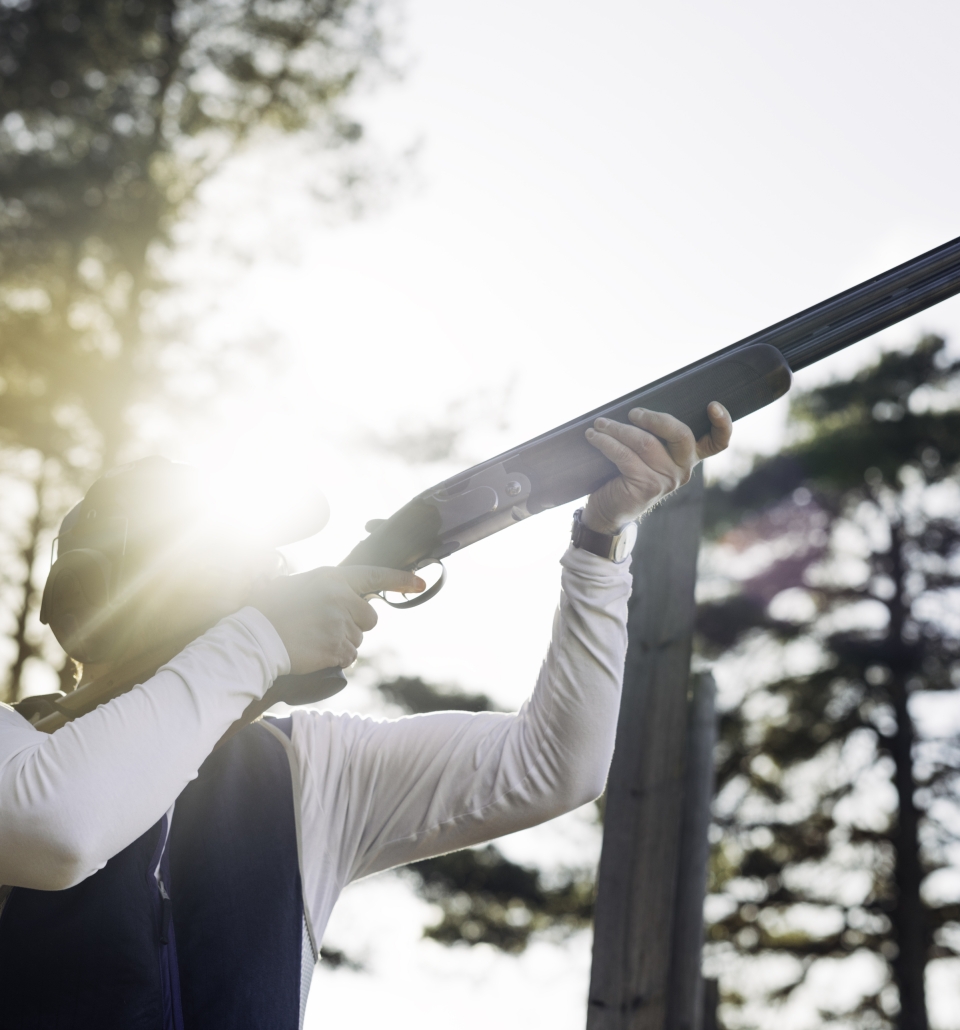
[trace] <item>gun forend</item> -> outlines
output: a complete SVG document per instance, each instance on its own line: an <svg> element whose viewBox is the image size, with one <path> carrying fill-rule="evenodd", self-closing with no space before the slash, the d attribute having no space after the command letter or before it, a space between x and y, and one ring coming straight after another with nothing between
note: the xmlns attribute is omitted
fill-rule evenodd
<svg viewBox="0 0 960 1030"><path fill-rule="evenodd" d="M541 511L587 495L618 474L616 467L585 440L585 431L598 416L626 422L629 409L639 406L670 413L691 427L697 439L710 430L706 409L711 400L721 401L735 420L768 404L787 392L791 383L791 369L777 348L759 343L707 361L677 375L636 390L430 488L408 503L353 549L343 564L375 564L412 569L449 554Z"/></svg>

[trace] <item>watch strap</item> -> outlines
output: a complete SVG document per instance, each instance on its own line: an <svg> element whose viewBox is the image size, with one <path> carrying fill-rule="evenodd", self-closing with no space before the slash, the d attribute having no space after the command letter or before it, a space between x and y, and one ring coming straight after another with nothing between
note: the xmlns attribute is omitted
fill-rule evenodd
<svg viewBox="0 0 960 1030"><path fill-rule="evenodd" d="M589 528L583 522L581 517L584 509L580 508L574 514L571 535L571 539L573 546L609 560L614 560L618 541L623 532L615 534L604 534Z"/></svg>

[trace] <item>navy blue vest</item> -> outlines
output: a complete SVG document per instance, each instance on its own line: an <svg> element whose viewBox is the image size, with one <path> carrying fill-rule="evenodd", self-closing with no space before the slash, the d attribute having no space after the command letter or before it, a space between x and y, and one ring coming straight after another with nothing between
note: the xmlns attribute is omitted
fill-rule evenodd
<svg viewBox="0 0 960 1030"><path fill-rule="evenodd" d="M268 730L256 724L243 730L210 756L177 800L170 830L165 818L82 883L61 892L14 888L0 916L0 1030L298 1030L303 912L291 768L283 744ZM289 736L290 719L272 722ZM153 874L159 863L161 888Z"/></svg>

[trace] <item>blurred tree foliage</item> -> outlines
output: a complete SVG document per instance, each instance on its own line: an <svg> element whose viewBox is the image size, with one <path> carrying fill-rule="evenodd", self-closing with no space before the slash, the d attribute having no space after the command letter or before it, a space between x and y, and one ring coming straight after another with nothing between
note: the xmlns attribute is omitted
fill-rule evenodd
<svg viewBox="0 0 960 1030"><path fill-rule="evenodd" d="M17 646L7 693L16 697L24 661L39 651L27 628L36 603L35 570L39 540L101 468L114 463L132 438L130 415L136 404L163 392L163 342L144 331L144 315L164 283L158 259L201 182L259 128L288 132L309 128L331 149L359 140L362 128L347 115L344 102L366 69L382 66L384 42L378 0L0 0L0 445L5 451L1 471L31 487L18 528L0 527L13 535L10 558L19 558L23 574L8 586Z"/></svg>
<svg viewBox="0 0 960 1030"><path fill-rule="evenodd" d="M547 884L541 871L511 862L493 844L482 848L472 848L415 863L404 869L420 896L442 908L441 922L426 928L424 935L442 943L489 944L505 952L521 953L536 933L562 935L591 924L596 881L593 870L566 870L555 883ZM379 682L378 688L385 698L411 714L452 710L472 712L496 710L487 695L464 693L448 687L442 689L414 676Z"/></svg>
<svg viewBox="0 0 960 1030"><path fill-rule="evenodd" d="M960 670L960 362L948 362L942 339L929 336L907 353L890 353L852 379L799 395L792 408L793 443L779 455L760 461L733 486L708 491L708 523L718 541L706 554L714 575L700 582L714 596L699 608L700 652L723 659L738 672L743 694L722 717L715 819L719 838L712 861L709 946L716 958L739 956L742 981L728 976L726 994L734 1025L756 1025L761 1011L795 997L826 959L855 959L848 981L863 997L822 1001L821 1017L851 1026L926 1030L925 973L930 960L960 956L960 901L941 872L957 865L960 822L956 801L960 763L957 706Z"/></svg>
<svg viewBox="0 0 960 1030"><path fill-rule="evenodd" d="M492 844L482 848L464 850L414 864L407 868L416 879L418 892L427 900L439 905L442 910L441 922L426 928L424 935L442 943L489 944L505 952L522 953L535 933L562 935L589 926L592 919L595 890L595 878L591 869L567 875L556 885L546 886L541 871L511 862Z"/></svg>
<svg viewBox="0 0 960 1030"><path fill-rule="evenodd" d="M439 711L455 711L478 712L499 710L487 695L482 693L474 694L464 692L455 688L441 688L418 677L399 677L395 679L382 681L377 684L378 691L391 703L395 704L409 714L421 714Z"/></svg>

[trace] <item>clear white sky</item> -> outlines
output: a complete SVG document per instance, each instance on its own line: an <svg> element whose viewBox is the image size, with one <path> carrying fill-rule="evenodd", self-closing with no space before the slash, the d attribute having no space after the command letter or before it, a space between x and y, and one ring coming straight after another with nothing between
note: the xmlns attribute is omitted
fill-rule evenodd
<svg viewBox="0 0 960 1030"><path fill-rule="evenodd" d="M773 3L745 0L649 2L544 0L408 0L402 50L413 59L406 80L363 102L374 140L392 152L422 138L414 179L386 208L357 223L324 228L307 191L323 171L288 145L258 150L207 191L192 245L196 331L211 341L258 334L283 342L287 365L276 377L223 407L218 435L184 444L181 456L216 467L226 462L322 481L334 513L328 530L296 556L302 564L336 562L359 536L365 519L389 514L412 494L471 462L628 390L960 233L960 122L957 117L960 5L942 0ZM477 952L448 954L415 941L424 912L388 882L361 888L339 924L339 941L361 940L372 974L320 974L309 1026L335 1025L529 1026L534 1020L557 1030L584 1026L588 946L540 946L519 962ZM385 667L486 690L505 703L519 703L532 684L547 636L569 511L545 513L453 559L446 594L414 613L388 613L368 643ZM457 462L415 468L369 453L362 435L460 417L476 420ZM923 328L960 336L960 302L954 300L882 335L884 346L908 342ZM745 451L775 447L785 411L780 405L737 426L738 446ZM877 346L873 341L798 377L799 385L856 366ZM504 397L507 428L496 426Z"/></svg>

